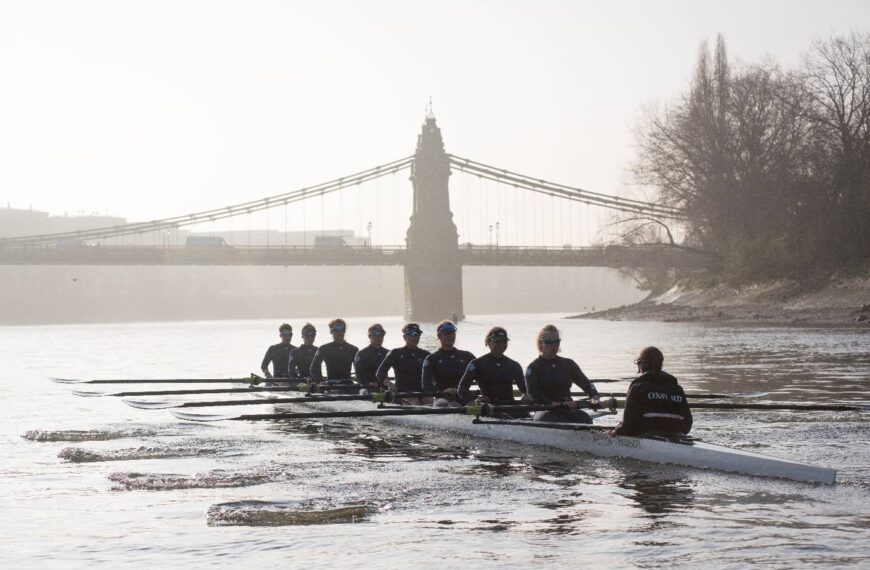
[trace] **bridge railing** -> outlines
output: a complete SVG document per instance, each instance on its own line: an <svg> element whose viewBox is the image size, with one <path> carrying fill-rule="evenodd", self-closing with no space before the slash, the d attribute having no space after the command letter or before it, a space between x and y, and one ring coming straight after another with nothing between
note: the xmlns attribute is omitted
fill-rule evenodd
<svg viewBox="0 0 870 570"><path fill-rule="evenodd" d="M251 246L184 246L176 245L154 246L91 246L79 244L75 246L0 246L0 264L9 265L274 265L404 265L410 254L405 246L297 246L287 245ZM605 245L601 246L514 246L463 244L457 249L462 265L575 266L599 266L620 267L656 265L681 266L696 266L705 261L678 249L659 245L639 246Z"/></svg>

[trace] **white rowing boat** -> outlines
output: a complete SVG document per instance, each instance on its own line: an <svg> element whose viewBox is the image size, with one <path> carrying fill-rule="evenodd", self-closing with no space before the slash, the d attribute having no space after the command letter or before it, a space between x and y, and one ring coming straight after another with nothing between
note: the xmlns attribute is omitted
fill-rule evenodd
<svg viewBox="0 0 870 570"><path fill-rule="evenodd" d="M476 422L464 415L401 415L377 418L383 421L422 429L448 431L473 436L586 453L601 457L625 457L649 462L679 465L702 469L712 469L755 476L773 477L799 481L832 484L836 481L836 470L805 464L756 453L703 442L696 439L687 438L682 440L659 438L612 436L604 430L570 424L556 424L534 425L530 422L481 420ZM360 401L317 401L313 399L302 406L323 411L352 411L373 409L372 403Z"/></svg>

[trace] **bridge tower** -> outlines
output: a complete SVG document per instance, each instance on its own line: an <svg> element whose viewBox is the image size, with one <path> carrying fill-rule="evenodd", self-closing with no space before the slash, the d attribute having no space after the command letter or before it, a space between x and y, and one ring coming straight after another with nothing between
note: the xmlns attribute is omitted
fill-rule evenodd
<svg viewBox="0 0 870 570"><path fill-rule="evenodd" d="M444 148L441 132L432 113L430 105L418 140L410 177L413 187L413 211L406 237L408 257L404 267L406 308L405 313L406 319L419 321L436 322L454 315L463 319L462 270L458 245L458 234L449 205L448 181L450 174L449 160Z"/></svg>

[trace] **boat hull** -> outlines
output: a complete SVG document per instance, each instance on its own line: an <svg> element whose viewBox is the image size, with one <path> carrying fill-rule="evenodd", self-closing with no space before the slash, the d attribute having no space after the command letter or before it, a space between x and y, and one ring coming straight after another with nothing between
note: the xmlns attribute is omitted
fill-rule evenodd
<svg viewBox="0 0 870 570"><path fill-rule="evenodd" d="M678 441L656 438L612 436L606 431L585 429L571 430L543 427L527 427L500 423L472 422L472 418L462 415L383 416L380 421L422 429L448 431L472 436L592 454L601 457L623 457L651 462L678 465L702 469L712 469L755 476L773 477L806 482L833 484L836 480L836 470L804 464L694 440ZM323 411L371 410L371 402L312 402L300 405Z"/></svg>

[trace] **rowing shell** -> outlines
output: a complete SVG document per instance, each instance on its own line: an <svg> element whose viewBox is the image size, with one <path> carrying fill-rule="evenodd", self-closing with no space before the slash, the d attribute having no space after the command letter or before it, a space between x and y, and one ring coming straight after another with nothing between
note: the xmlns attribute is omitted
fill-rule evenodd
<svg viewBox="0 0 870 570"><path fill-rule="evenodd" d="M379 419L386 422L430 430L448 431L472 436L592 454L601 457L625 457L649 462L678 465L702 469L711 469L748 475L781 478L797 481L833 484L836 480L836 470L781 459L761 454L708 443L693 439L671 439L623 436L612 436L606 431L592 429L588 426L573 426L573 430L562 424L555 424L551 427L533 427L512 422L473 422L463 415L419 416L385 416ZM358 401L312 402L301 405L319 410L330 411L371 410L372 403Z"/></svg>

